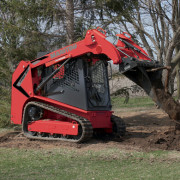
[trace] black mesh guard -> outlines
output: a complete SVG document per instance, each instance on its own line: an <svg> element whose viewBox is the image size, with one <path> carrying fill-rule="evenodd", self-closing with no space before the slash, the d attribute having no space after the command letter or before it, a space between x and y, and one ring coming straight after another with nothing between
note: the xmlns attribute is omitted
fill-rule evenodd
<svg viewBox="0 0 180 180"><path fill-rule="evenodd" d="M53 78L54 83L58 86L62 87L63 88L65 87L75 91L78 91L77 85L79 85L79 80L78 65L77 61L71 61L68 63L63 67L62 68ZM57 65L53 67L55 69ZM53 83L52 86L54 86Z"/></svg>
<svg viewBox="0 0 180 180"><path fill-rule="evenodd" d="M109 88L108 82L107 69L106 65L103 60L99 60L95 62L91 61L88 61L84 59L73 59L63 66L60 70L47 84L44 88L44 96L58 101L67 104L86 110L109 110L111 107L110 103ZM51 73L61 64L57 64L59 65L54 65L44 69L43 78L47 77Z"/></svg>
<svg viewBox="0 0 180 180"><path fill-rule="evenodd" d="M105 107L109 109L111 107L110 100L109 89L108 78L107 69L107 65L103 60L99 60L95 62L92 62L94 61L89 62L87 67L88 71L87 70L88 74L86 79L87 86L88 102L88 106L91 108L96 107L97 109L103 107L101 108Z"/></svg>

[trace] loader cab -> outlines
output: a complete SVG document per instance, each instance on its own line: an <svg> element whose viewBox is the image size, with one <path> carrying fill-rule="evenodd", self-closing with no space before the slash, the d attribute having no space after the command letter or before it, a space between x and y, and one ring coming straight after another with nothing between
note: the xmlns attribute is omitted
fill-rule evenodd
<svg viewBox="0 0 180 180"><path fill-rule="evenodd" d="M73 59L63 66L57 74L44 86L43 91L43 96L44 96L57 101L85 110L97 111L100 110L111 110L111 106L109 88L108 75L107 68L108 64L107 61L96 58L80 58L76 59ZM44 67L42 74L42 80L51 74L55 69L62 64L57 64L46 68Z"/></svg>

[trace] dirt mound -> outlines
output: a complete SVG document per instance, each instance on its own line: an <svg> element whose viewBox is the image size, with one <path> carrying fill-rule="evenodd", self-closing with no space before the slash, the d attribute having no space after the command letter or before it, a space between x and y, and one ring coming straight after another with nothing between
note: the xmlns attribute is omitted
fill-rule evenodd
<svg viewBox="0 0 180 180"><path fill-rule="evenodd" d="M156 133L156 132L151 135L148 141L148 143L150 147L154 147L159 149L170 150L176 150L180 151L180 131L174 130L169 130L171 131L166 131L159 134Z"/></svg>

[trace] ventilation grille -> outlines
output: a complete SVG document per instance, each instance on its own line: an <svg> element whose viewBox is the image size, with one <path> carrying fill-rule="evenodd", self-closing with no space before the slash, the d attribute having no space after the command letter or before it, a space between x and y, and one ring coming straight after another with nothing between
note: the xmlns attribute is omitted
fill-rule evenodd
<svg viewBox="0 0 180 180"><path fill-rule="evenodd" d="M53 77L53 82L50 87L55 86L65 87L75 91L80 91L78 90L76 85L79 85L79 78L78 69L78 65L77 61L73 60L75 61L71 61L66 64L62 67L58 73ZM54 66L54 69L58 68L59 65L55 65L57 66Z"/></svg>

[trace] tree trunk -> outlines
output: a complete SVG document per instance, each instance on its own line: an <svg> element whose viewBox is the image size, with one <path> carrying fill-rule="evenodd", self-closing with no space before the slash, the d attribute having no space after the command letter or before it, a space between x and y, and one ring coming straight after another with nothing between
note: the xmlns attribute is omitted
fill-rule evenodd
<svg viewBox="0 0 180 180"><path fill-rule="evenodd" d="M68 45L73 43L74 33L74 1L72 0L66 0L66 23L67 39L66 38L67 45Z"/></svg>
<svg viewBox="0 0 180 180"><path fill-rule="evenodd" d="M177 83L177 97L179 101L180 97L180 63L179 61L176 67L176 71Z"/></svg>

